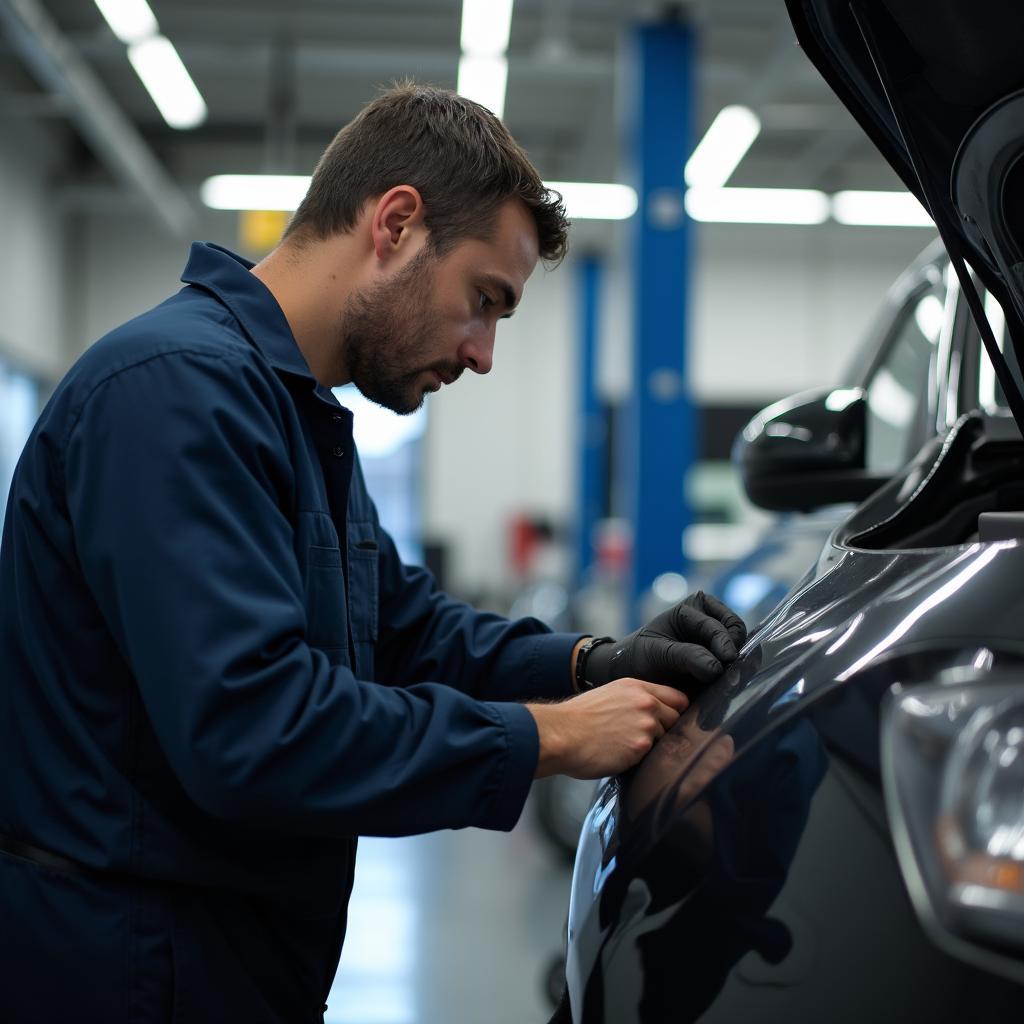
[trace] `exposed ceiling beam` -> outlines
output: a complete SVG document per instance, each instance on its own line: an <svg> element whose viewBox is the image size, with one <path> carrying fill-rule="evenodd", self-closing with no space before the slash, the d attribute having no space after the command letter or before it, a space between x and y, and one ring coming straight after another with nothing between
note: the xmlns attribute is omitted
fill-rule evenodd
<svg viewBox="0 0 1024 1024"><path fill-rule="evenodd" d="M145 198L147 207L159 223L178 236L188 236L195 214L194 206L156 158L142 138L100 81L36 0L0 0L0 24L23 61L46 88L66 102L73 122L101 159L118 179Z"/></svg>

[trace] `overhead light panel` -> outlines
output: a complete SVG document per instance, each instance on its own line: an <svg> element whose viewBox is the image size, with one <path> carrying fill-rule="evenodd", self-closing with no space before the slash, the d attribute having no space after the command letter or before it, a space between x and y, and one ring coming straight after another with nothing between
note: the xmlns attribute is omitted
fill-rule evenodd
<svg viewBox="0 0 1024 1024"><path fill-rule="evenodd" d="M832 215L837 222L848 225L879 226L934 227L934 223L930 215L915 196L908 192L868 191L841 191L832 196Z"/></svg>
<svg viewBox="0 0 1024 1024"><path fill-rule="evenodd" d="M747 107L734 105L723 108L715 118L685 166L684 175L686 184L691 187L706 188L722 188L726 183L760 132L761 122L755 113Z"/></svg>
<svg viewBox="0 0 1024 1024"><path fill-rule="evenodd" d="M195 128L207 118L206 104L172 43L159 33L159 26L147 0L95 0L96 5L116 36L128 46L128 59L168 125L177 129Z"/></svg>
<svg viewBox="0 0 1024 1024"><path fill-rule="evenodd" d="M561 193L565 204L568 217L572 220L593 219L616 220L628 219L637 211L638 199L636 191L627 185L609 183L563 182L545 182L546 187Z"/></svg>
<svg viewBox="0 0 1024 1024"><path fill-rule="evenodd" d="M229 210L279 210L292 211L297 208L309 187L311 177L304 175L257 175L227 174L210 177L201 186L200 192L203 203L211 208ZM611 183L552 182L545 182L546 187L559 192L563 197L569 217L574 220L591 219L619 220L631 217L637 208L637 194L630 186Z"/></svg>
<svg viewBox="0 0 1024 1024"><path fill-rule="evenodd" d="M213 209L236 210L271 210L292 211L297 208L309 187L310 177L306 175L260 175L226 174L210 177L202 184L200 192L203 203Z"/></svg>
<svg viewBox="0 0 1024 1024"><path fill-rule="evenodd" d="M508 47L513 6L513 0L463 0L460 40L461 52L458 68L457 93L491 110L499 118L503 119L508 72L506 53Z"/></svg>
<svg viewBox="0 0 1024 1024"><path fill-rule="evenodd" d="M206 105L172 43L165 37L157 35L131 45L128 49L128 58L164 119L172 128L183 129L195 128L205 120L207 112Z"/></svg>
<svg viewBox="0 0 1024 1024"><path fill-rule="evenodd" d="M499 119L503 118L507 80L507 59L503 56L478 56L463 54L459 59L457 89L459 94L482 105L494 113Z"/></svg>
<svg viewBox="0 0 1024 1024"><path fill-rule="evenodd" d="M695 220L705 222L811 225L821 224L828 219L830 211L829 197L823 192L815 190L758 188L689 188L685 194L685 208L689 216Z"/></svg>
<svg viewBox="0 0 1024 1024"><path fill-rule="evenodd" d="M158 34L159 30L157 21L146 0L95 0L96 5L109 26L117 38L128 45Z"/></svg>
<svg viewBox="0 0 1024 1024"><path fill-rule="evenodd" d="M463 0L460 41L463 54L476 57L491 56L504 56L508 47L513 5L513 0Z"/></svg>

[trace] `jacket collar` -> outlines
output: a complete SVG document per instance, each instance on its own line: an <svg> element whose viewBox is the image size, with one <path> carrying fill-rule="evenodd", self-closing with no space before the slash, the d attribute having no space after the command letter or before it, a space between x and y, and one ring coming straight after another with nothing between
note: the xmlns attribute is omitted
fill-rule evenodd
<svg viewBox="0 0 1024 1024"><path fill-rule="evenodd" d="M181 277L183 282L201 287L216 296L234 315L252 342L275 369L315 381L278 302L263 282L251 272L254 263L219 245L209 242L193 242L188 261Z"/></svg>

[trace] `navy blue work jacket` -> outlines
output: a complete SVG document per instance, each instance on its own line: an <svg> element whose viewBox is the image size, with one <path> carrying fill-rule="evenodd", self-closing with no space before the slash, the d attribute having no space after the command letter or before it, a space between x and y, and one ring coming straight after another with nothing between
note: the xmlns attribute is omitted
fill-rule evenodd
<svg viewBox="0 0 1024 1024"><path fill-rule="evenodd" d="M47 866L34 856L0 855L0 1021L146 1022L293 1022L319 1020L343 939L357 834L398 835L469 826L509 830L519 816L537 764L538 742L533 718L517 699L568 694L573 636L553 633L536 620L511 621L475 610L441 593L428 572L402 563L366 491L353 442L351 413L314 381L275 299L242 259L212 244L195 244L178 294L100 340L76 363L50 399L19 462L10 494L0 557L0 834L60 859Z"/></svg>

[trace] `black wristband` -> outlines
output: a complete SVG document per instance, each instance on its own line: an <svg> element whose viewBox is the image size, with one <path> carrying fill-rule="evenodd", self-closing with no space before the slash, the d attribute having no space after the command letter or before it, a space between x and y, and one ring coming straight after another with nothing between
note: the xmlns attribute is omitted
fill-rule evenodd
<svg viewBox="0 0 1024 1024"><path fill-rule="evenodd" d="M616 642L613 637L592 637L585 641L578 651L575 666L575 682L577 691L581 693L594 688L594 684L587 681L585 675L585 666L587 658L594 648L603 644Z"/></svg>

